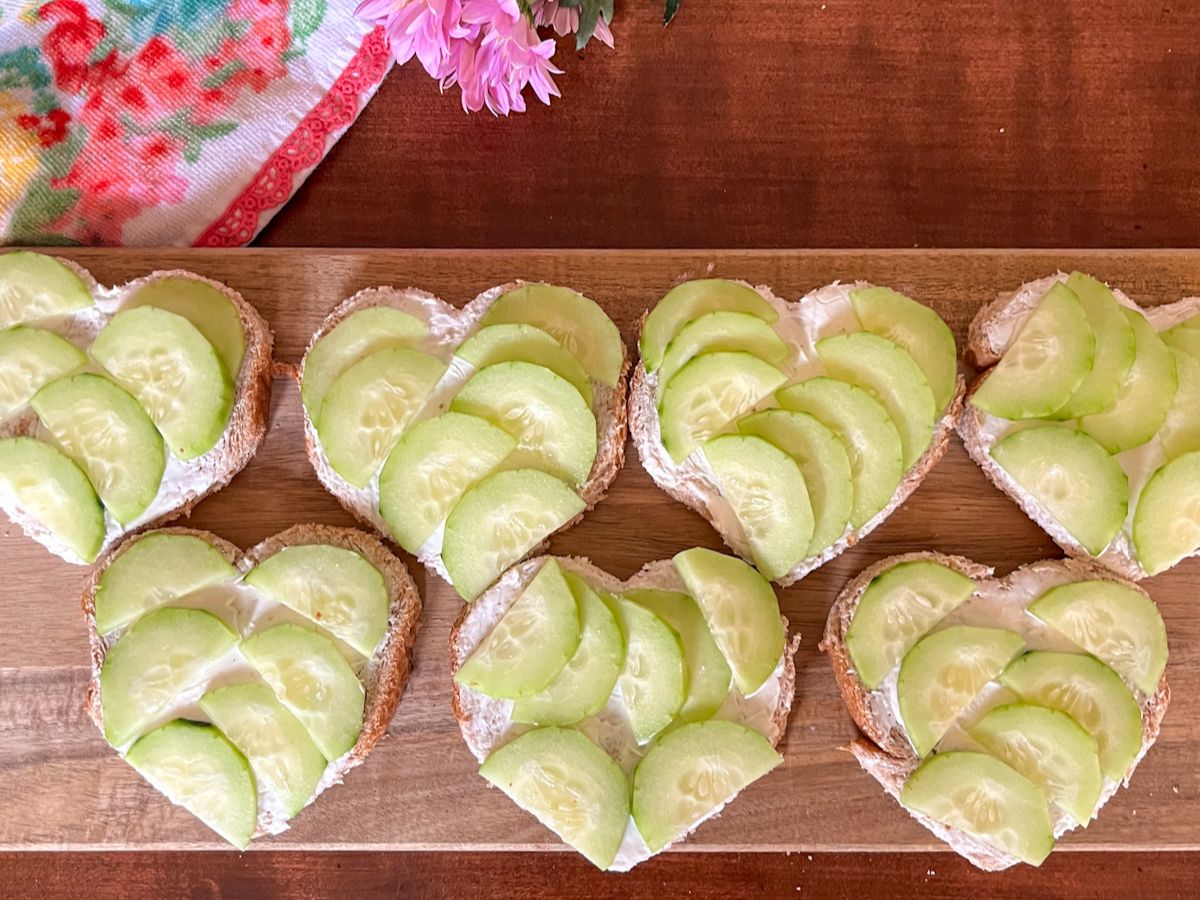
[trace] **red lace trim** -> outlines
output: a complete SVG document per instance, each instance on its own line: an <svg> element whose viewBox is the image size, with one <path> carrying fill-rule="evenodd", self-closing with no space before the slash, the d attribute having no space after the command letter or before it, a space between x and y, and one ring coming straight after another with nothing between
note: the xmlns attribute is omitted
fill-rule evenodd
<svg viewBox="0 0 1200 900"><path fill-rule="evenodd" d="M193 244L198 247L236 247L248 244L274 211L282 206L299 186L298 174L314 167L322 160L332 142L330 136L351 124L358 115L363 95L381 81L389 66L389 53L382 28L376 28L366 36L358 51L321 101L305 116L283 143L264 164L255 177L227 209Z"/></svg>

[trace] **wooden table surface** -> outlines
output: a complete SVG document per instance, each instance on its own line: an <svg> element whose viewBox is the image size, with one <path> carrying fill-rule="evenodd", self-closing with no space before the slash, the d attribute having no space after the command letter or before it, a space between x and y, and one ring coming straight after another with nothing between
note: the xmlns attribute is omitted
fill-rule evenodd
<svg viewBox="0 0 1200 900"><path fill-rule="evenodd" d="M618 3L617 51L596 47L579 56L560 42L563 100L507 121L461 114L456 95L439 96L435 85L413 66L391 73L373 103L259 240L268 246L845 246L1194 246L1200 214L1200 43L1200 7L1157 0L956 0L951 4L898 0L761 0L753 5L685 0L675 25L656 29L657 2ZM1043 896L1064 897L1195 896L1200 882L1200 854L1056 853L1039 869L984 876L950 853L665 855L621 878L600 877L570 854L280 853L24 854L0 856L0 896L305 896L323 894L422 896L626 894L630 896Z"/></svg>

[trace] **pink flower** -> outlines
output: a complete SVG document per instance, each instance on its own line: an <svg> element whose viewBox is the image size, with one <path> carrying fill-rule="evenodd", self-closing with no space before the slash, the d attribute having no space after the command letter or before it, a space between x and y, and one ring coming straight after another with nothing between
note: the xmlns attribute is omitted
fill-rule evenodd
<svg viewBox="0 0 1200 900"><path fill-rule="evenodd" d="M536 23L540 27L552 27L556 34L562 36L577 33L579 24L579 7L562 7L559 0L533 0L532 5ZM614 45L614 39L608 24L600 15L595 28L594 37L612 49Z"/></svg>
<svg viewBox="0 0 1200 900"><path fill-rule="evenodd" d="M477 39L479 28L469 26L462 21L463 6L460 0L361 0L355 12L359 17L383 26L388 36L393 56L401 66L415 56L429 75L441 82L443 87L454 84L459 53L464 43Z"/></svg>
<svg viewBox="0 0 1200 900"><path fill-rule="evenodd" d="M551 76L562 72L549 61L556 47L553 39L539 40L536 30L521 13L515 0L466 0L463 6L463 22L479 27L481 40L462 46L457 75L465 111L476 111L486 106L493 114L500 115L526 111L522 90L529 85L539 100L548 105L552 96L561 96Z"/></svg>
<svg viewBox="0 0 1200 900"><path fill-rule="evenodd" d="M37 14L40 19L56 23L46 36L43 45L44 52L51 62L55 83L63 92L76 93L82 89L88 77L90 56L106 33L105 25L101 21L91 18L86 7L77 0L52 0L39 8Z"/></svg>
<svg viewBox="0 0 1200 900"><path fill-rule="evenodd" d="M53 227L57 231L68 231L85 243L120 243L125 223L147 208L164 203L179 203L184 197L188 183L175 171L182 160L183 143L165 134L138 135L126 132L118 120L108 119L91 134L87 144L66 176L53 182L56 188L73 188L80 191L79 202Z"/></svg>
<svg viewBox="0 0 1200 900"><path fill-rule="evenodd" d="M554 40L541 40L531 22L522 14L516 0L361 0L355 14L386 29L393 55L401 65L416 56L430 76L438 79L443 89L458 84L461 90L464 109L472 113L486 107L498 116L526 110L522 92L528 85L544 104L560 94L551 75L562 73L550 61L555 49Z"/></svg>

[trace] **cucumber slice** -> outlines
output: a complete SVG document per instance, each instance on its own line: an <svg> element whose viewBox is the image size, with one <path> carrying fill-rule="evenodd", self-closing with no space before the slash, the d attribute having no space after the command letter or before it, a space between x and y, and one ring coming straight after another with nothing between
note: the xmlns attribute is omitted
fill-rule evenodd
<svg viewBox="0 0 1200 900"><path fill-rule="evenodd" d="M1178 388L1158 435L1166 459L1170 460L1185 453L1200 449L1200 369L1200 357L1194 357L1173 347L1172 352L1176 367ZM1200 335L1200 330L1191 329L1192 333Z"/></svg>
<svg viewBox="0 0 1200 900"><path fill-rule="evenodd" d="M380 511L393 537L407 551L414 554L444 520L467 489L494 469L512 453L518 443L508 433L475 416L449 412L420 422L403 434L389 455L380 476Z"/></svg>
<svg viewBox="0 0 1200 900"><path fill-rule="evenodd" d="M606 869L613 864L629 819L629 787L625 776L615 761L598 746L578 731L560 728L541 728L524 734L492 753L480 768L480 775L599 868Z"/></svg>
<svg viewBox="0 0 1200 900"><path fill-rule="evenodd" d="M1044 789L1049 798L1083 826L1090 821L1096 808L1103 784L1096 741L1064 712L1039 706L1019 703L994 708L969 731L970 736L989 752Z"/></svg>
<svg viewBox="0 0 1200 900"><path fill-rule="evenodd" d="M104 542L106 531L103 508L90 482L78 466L53 446L31 438L19 437L0 440L0 501L27 514L43 526L84 562L94 562Z"/></svg>
<svg viewBox="0 0 1200 900"><path fill-rule="evenodd" d="M578 648L567 664L541 692L515 700L511 718L515 722L537 725L571 725L597 713L606 706L624 664L624 640L613 613L590 586L579 576L571 572L563 572L578 607L580 626L580 638Z"/></svg>
<svg viewBox="0 0 1200 900"><path fill-rule="evenodd" d="M591 405L593 394L590 379L579 360L548 333L531 325L517 324L500 324L482 328L465 341L456 351L456 355L470 363L477 369L483 369L500 363L516 361L525 362L546 368L575 387L587 404Z"/></svg>
<svg viewBox="0 0 1200 900"><path fill-rule="evenodd" d="M580 615L576 600L557 562L551 559L546 562L488 635L454 674L455 682L493 697L512 699L534 695L545 689L563 670L580 646Z"/></svg>
<svg viewBox="0 0 1200 900"><path fill-rule="evenodd" d="M351 667L328 638L296 625L281 624L242 640L241 653L272 690L279 701L302 723L325 758L334 762L353 748L361 731L365 698L363 686Z"/></svg>
<svg viewBox="0 0 1200 900"><path fill-rule="evenodd" d="M233 846L245 850L257 825L257 794L253 774L246 758L214 726L183 720L175 720L144 736L131 748L124 759L173 803L186 809Z"/></svg>
<svg viewBox="0 0 1200 900"><path fill-rule="evenodd" d="M932 561L913 561L896 565L873 578L861 596L846 633L846 647L860 679L869 690L875 690L915 644L938 623L970 597L975 591L975 581L961 573Z"/></svg>
<svg viewBox="0 0 1200 900"><path fill-rule="evenodd" d="M31 406L60 447L84 470L101 500L120 524L129 525L144 513L158 494L166 464L166 455L162 438L152 421L137 401L124 390L101 376L85 373L57 380L44 387L32 398Z"/></svg>
<svg viewBox="0 0 1200 900"><path fill-rule="evenodd" d="M1005 629L958 625L930 634L919 641L902 659L897 684L897 697L901 718L908 737L919 757L927 756L961 713L990 681L997 677L1026 646L1021 636Z"/></svg>
<svg viewBox="0 0 1200 900"><path fill-rule="evenodd" d="M1102 282L1078 272L1074 272L1068 277L1067 287L1074 291L1083 306L1096 342L1092 369L1065 405L1051 416L1056 419L1070 419L1102 412L1113 405L1119 388L1135 360L1136 344L1134 332L1123 308L1116 301L1111 291Z"/></svg>
<svg viewBox="0 0 1200 900"><path fill-rule="evenodd" d="M934 310L890 288L874 287L850 291L850 299L854 312L865 330L898 345L911 355L923 372L933 394L937 414L946 409L956 392L958 354L952 331Z"/></svg>
<svg viewBox="0 0 1200 900"><path fill-rule="evenodd" d="M1057 281L1042 298L1002 358L972 395L971 402L977 407L993 415L1012 420L1047 417L1064 406L1092 371L1096 353L1096 340L1083 305L1074 291Z"/></svg>
<svg viewBox="0 0 1200 900"><path fill-rule="evenodd" d="M1200 361L1200 326L1193 325L1185 323L1163 331L1158 335L1167 346L1184 353Z"/></svg>
<svg viewBox="0 0 1200 900"><path fill-rule="evenodd" d="M0 333L0 422L5 420L28 402L41 387L57 379L82 369L87 363L86 355L73 344L53 332L35 328L16 326Z"/></svg>
<svg viewBox="0 0 1200 900"><path fill-rule="evenodd" d="M203 610L163 608L142 617L108 651L100 672L100 695L105 735L111 745L119 750L127 745L176 702L182 693L203 683L237 641L237 635L217 617Z"/></svg>
<svg viewBox="0 0 1200 900"><path fill-rule="evenodd" d="M1103 412L1080 419L1080 427L1094 438L1108 451L1115 454L1141 445L1151 440L1163 424L1178 387L1174 356L1141 314L1135 311L1121 308L1134 331L1136 351L1135 359L1116 391L1114 403Z"/></svg>
<svg viewBox="0 0 1200 900"><path fill-rule="evenodd" d="M171 276L145 284L124 300L121 309L129 309L150 306L172 312L190 321L216 350L225 365L227 372L235 381L241 368L246 346L245 335L238 309L223 293L207 283L189 277Z"/></svg>
<svg viewBox="0 0 1200 900"><path fill-rule="evenodd" d="M902 805L950 827L964 832L1002 852L1034 866L1040 865L1053 849L1054 839L1045 792L1040 787L995 757L983 753L952 752L937 754L924 762L907 780L899 796Z"/></svg>
<svg viewBox="0 0 1200 900"><path fill-rule="evenodd" d="M515 468L537 468L578 487L587 481L597 450L597 423L588 403L570 383L543 366L521 361L499 363L482 369L466 383L452 401L451 411L480 417L509 433L518 443L508 464Z"/></svg>
<svg viewBox="0 0 1200 900"><path fill-rule="evenodd" d="M0 255L0 330L12 325L69 313L92 306L94 302L88 287L80 277L52 257L27 251L15 251Z"/></svg>
<svg viewBox="0 0 1200 900"><path fill-rule="evenodd" d="M675 375L663 390L659 406L661 436L664 446L675 462L683 462L696 447L721 431L731 422L749 411L787 380L783 372L753 355L742 352L704 353L694 358Z"/></svg>
<svg viewBox="0 0 1200 900"><path fill-rule="evenodd" d="M701 450L715 476L722 497L728 502L744 532L756 565L766 578L772 580L787 574L806 554L814 533L814 517L805 481L794 459L772 444L758 437L739 435L724 435L708 441Z"/></svg>
<svg viewBox="0 0 1200 900"><path fill-rule="evenodd" d="M1119 463L1098 443L1086 434L1055 426L1040 426L1010 433L990 450L991 457L1092 555L1099 555L1118 533L1126 517L1128 500L1128 480Z"/></svg>
<svg viewBox="0 0 1200 900"><path fill-rule="evenodd" d="M617 683L633 734L639 744L644 744L668 725L681 709L686 695L686 671L684 666L683 647L679 635L654 613L632 601L616 596L609 599L626 643L625 661Z"/></svg>
<svg viewBox="0 0 1200 900"><path fill-rule="evenodd" d="M1193 451L1179 456L1156 471L1138 498L1133 520L1132 537L1139 561L1151 576L1165 571L1200 548L1200 451ZM5 468L0 462L0 472Z"/></svg>
<svg viewBox="0 0 1200 900"><path fill-rule="evenodd" d="M287 816L295 816L312 798L326 768L326 760L300 721L279 703L271 689L262 683L254 682L223 687L206 693L199 701L199 706L213 723L246 758L258 783L280 798Z"/></svg>
<svg viewBox="0 0 1200 900"><path fill-rule="evenodd" d="M645 319L640 344L643 361L648 372L656 371L662 363L665 350L686 325L713 311L723 311L748 314L761 319L767 323L775 323L779 317L777 310L764 298L748 286L721 279L704 279L686 282L674 288L663 297Z"/></svg>
<svg viewBox="0 0 1200 900"><path fill-rule="evenodd" d="M675 556L673 561L688 591L700 608L711 633L732 671L734 682L744 697L754 694L774 672L784 651L785 635L777 600L769 582L760 574L740 559L702 548L692 548Z"/></svg>
<svg viewBox="0 0 1200 900"><path fill-rule="evenodd" d="M442 558L452 585L466 601L473 600L510 566L518 561L554 532L572 520L585 509L585 502L562 481L538 470L520 469L493 473L468 490L450 513L446 523L442 548Z"/></svg>
<svg viewBox="0 0 1200 900"><path fill-rule="evenodd" d="M1088 655L1045 651L1026 653L1012 663L1000 677L999 681L1026 702L1059 710L1067 714L1096 739L1102 772L1115 781L1122 781L1141 749L1142 737L1141 711L1135 699L1116 673L1097 659Z"/></svg>
<svg viewBox="0 0 1200 900"><path fill-rule="evenodd" d="M626 598L648 609L660 618L678 634L683 643L687 690L684 702L675 720L675 725L709 719L718 711L731 689L732 673L705 620L700 608L692 598L682 593L650 589L635 589L624 592Z"/></svg>
<svg viewBox="0 0 1200 900"><path fill-rule="evenodd" d="M900 483L904 470L900 435L886 410L863 389L828 377L818 377L788 386L777 392L776 398L782 408L811 415L840 437L849 460L853 495L850 523L854 529L860 528L887 506Z"/></svg>
<svg viewBox="0 0 1200 900"><path fill-rule="evenodd" d="M407 348L396 347L376 352L351 365L334 381L325 394L317 424L317 431L332 467L353 486L363 489L383 464L398 439L420 409L446 370L446 365L434 356Z"/></svg>
<svg viewBox="0 0 1200 900"><path fill-rule="evenodd" d="M146 613L215 584L236 579L238 570L208 541L192 535L153 533L137 539L108 565L100 577L95 599L95 619L97 631L102 634L124 627Z"/></svg>
<svg viewBox="0 0 1200 900"><path fill-rule="evenodd" d="M148 306L117 313L91 345L90 354L115 381L135 397L161 431L172 453L186 461L201 456L216 445L224 431L233 405L233 383L214 347L191 322L179 315Z"/></svg>
<svg viewBox="0 0 1200 900"><path fill-rule="evenodd" d="M813 535L805 555L817 556L844 535L853 507L853 486L849 457L840 438L814 417L804 413L772 409L755 413L740 420L737 425L741 433L763 438L792 457L798 466L807 490L814 518Z"/></svg>
<svg viewBox="0 0 1200 900"><path fill-rule="evenodd" d="M303 616L328 631L366 657L371 657L386 633L389 611L389 593L382 573L359 553L340 547L318 544L288 546L259 563L245 575L244 583Z"/></svg>
<svg viewBox="0 0 1200 900"><path fill-rule="evenodd" d="M428 336L428 327L420 318L396 309L381 306L358 310L347 317L315 343L304 357L301 381L301 397L310 418L317 426L325 394L340 375L357 362L380 351L400 347L411 347Z"/></svg>
<svg viewBox="0 0 1200 900"><path fill-rule="evenodd" d="M937 409L933 394L923 372L911 355L890 341L869 333L855 333L823 339L817 342L816 349L829 375L864 389L883 405L896 426L901 438L903 467L907 469L917 461L932 441Z"/></svg>
<svg viewBox="0 0 1200 900"><path fill-rule="evenodd" d="M504 324L529 324L547 332L580 361L590 377L610 387L616 387L624 365L625 349L618 328L599 305L581 294L568 288L545 284L526 284L499 297L482 318L481 326Z"/></svg>
<svg viewBox="0 0 1200 900"><path fill-rule="evenodd" d="M783 759L761 733L732 722L716 720L685 725L660 738L641 761L634 772L632 810L636 827L653 853L686 835L704 819L717 812L746 787L782 763Z"/></svg>
<svg viewBox="0 0 1200 900"><path fill-rule="evenodd" d="M1147 695L1155 694L1167 662L1168 648L1165 626L1155 603L1143 593L1125 585L1107 581L1096 580L1076 582L1055 587L1043 594L1028 607L1028 612L1088 652L1097 657Z"/></svg>
<svg viewBox="0 0 1200 900"><path fill-rule="evenodd" d="M658 392L660 397L664 387L679 370L698 354L715 352L746 352L779 367L791 354L788 345L766 321L752 314L720 310L706 314L684 326L669 344L659 369Z"/></svg>

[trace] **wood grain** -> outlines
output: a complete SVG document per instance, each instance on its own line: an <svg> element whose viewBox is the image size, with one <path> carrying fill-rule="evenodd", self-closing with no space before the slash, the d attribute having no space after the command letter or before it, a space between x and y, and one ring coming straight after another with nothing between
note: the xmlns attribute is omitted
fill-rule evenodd
<svg viewBox="0 0 1200 900"><path fill-rule="evenodd" d="M164 251L78 251L70 254L108 284L158 268L183 267L226 281L262 311L276 330L279 359L294 363L326 310L358 288L381 283L422 286L459 305L489 285L519 276L569 283L599 300L632 343L637 316L677 279L709 273L765 282L790 299L835 278L860 277L895 286L934 305L961 337L972 313L997 292L1060 267L1090 270L1148 304L1200 292L1200 253L780 252L317 252L251 250L219 254ZM927 548L963 554L1006 571L1032 559L1060 555L1049 539L991 486L956 444L912 498L864 543L781 594L781 607L805 638L797 658L799 695L785 742L786 765L742 795L722 817L704 826L682 851L940 849L940 845L899 810L840 748L854 733L825 660L815 650L828 605L843 582L874 559L906 550ZM83 572L60 563L6 525L0 543L4 580L0 602L0 848L213 848L220 843L186 813L172 808L110 751L81 712L87 647L77 599ZM256 848L460 849L561 849L540 826L479 779L450 712L446 639L460 602L438 578L413 571L428 603L413 676L387 739L361 769L299 816L292 830ZM1200 848L1200 625L1194 613L1198 560L1147 583L1167 619L1172 651L1170 674L1175 696L1157 747L1096 823L1062 842L1062 849ZM295 522L349 523L348 517L319 486L302 455L298 391L282 380L276 384L270 431L262 451L229 488L199 506L191 521L246 546ZM632 454L609 495L581 524L552 542L552 552L585 554L620 578L692 544L718 547L717 537L700 518L674 503L652 485Z"/></svg>
<svg viewBox="0 0 1200 900"><path fill-rule="evenodd" d="M1200 155L1196 151L1200 88L1200 4L1147 0L958 0L949 4L911 0L757 0L752 4L687 2L669 29L659 28L661 1L618 3L613 51L595 44L579 55L562 39L556 52L563 98L508 119L463 114L455 88L443 95L416 62L393 71L361 117L262 236L262 243L281 246L518 247L1195 246L1200 215Z"/></svg>
<svg viewBox="0 0 1200 900"><path fill-rule="evenodd" d="M571 897L655 900L679 895L715 897L840 898L918 897L922 900L955 900L975 896L1034 897L1044 900L1127 900L1131 897L1194 899L1200 872L1193 855L1181 853L1053 854L1040 869L1021 867L999 875L980 872L955 855L920 853L852 854L666 854L621 875L604 875L573 854L485 853L296 853L275 851L250 854L218 853L56 853L0 854L0 895L9 900L42 900L46 897L84 897L95 900L189 896L243 898L390 897L414 900L472 897L502 898ZM1094 877L1101 866L1105 877Z"/></svg>

